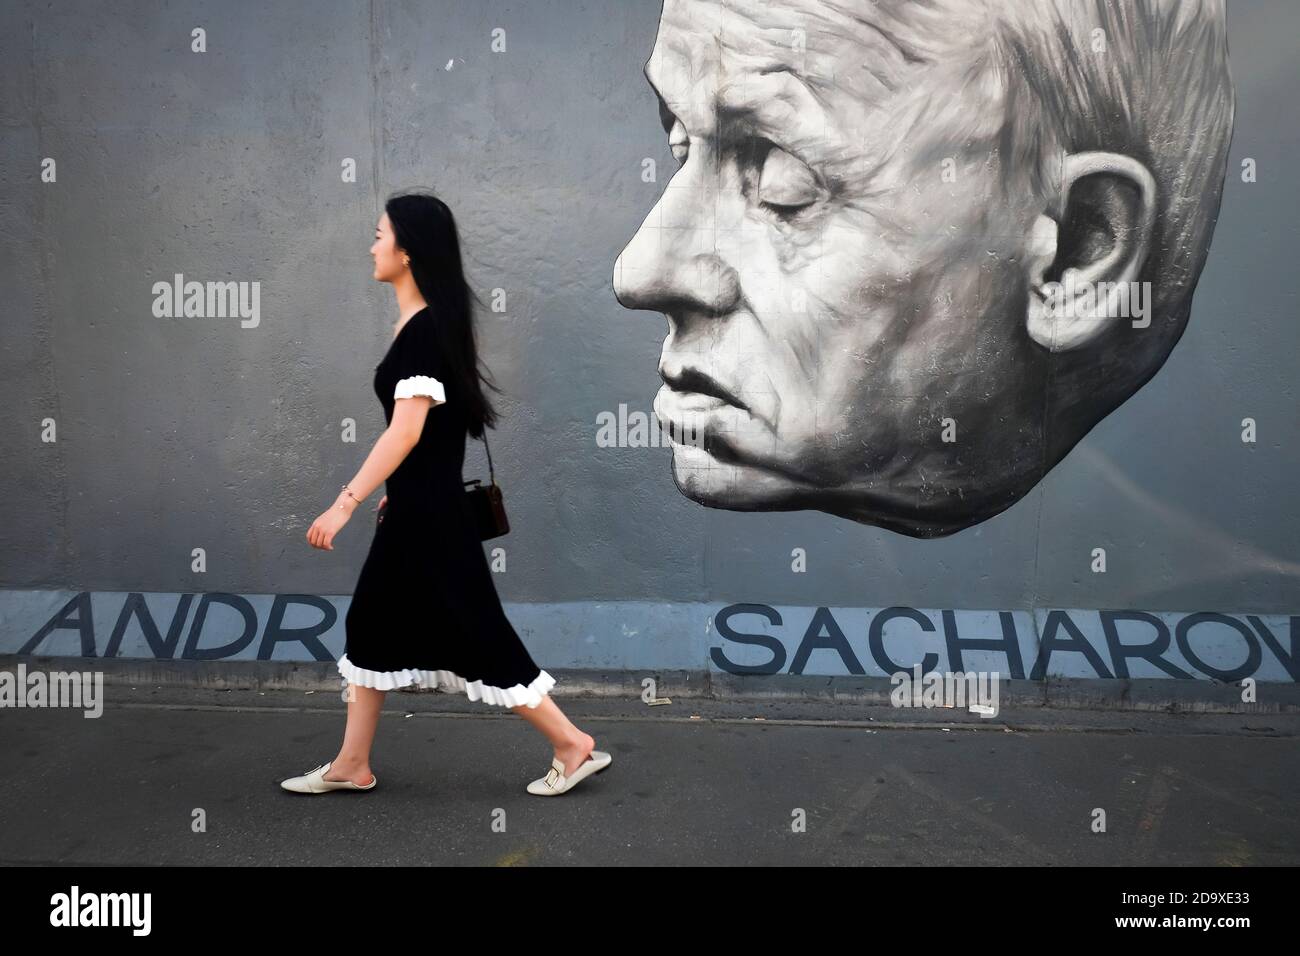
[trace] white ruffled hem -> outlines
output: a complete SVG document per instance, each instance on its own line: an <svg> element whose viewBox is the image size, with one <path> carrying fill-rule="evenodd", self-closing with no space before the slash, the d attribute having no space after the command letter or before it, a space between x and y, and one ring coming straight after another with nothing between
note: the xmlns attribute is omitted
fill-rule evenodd
<svg viewBox="0 0 1300 956"><path fill-rule="evenodd" d="M430 376L417 375L402 379L396 384L394 400L412 397L418 395L427 396L433 399L435 405L445 403L445 390L443 384L435 378Z"/></svg>
<svg viewBox="0 0 1300 956"><path fill-rule="evenodd" d="M438 690L447 689L465 693L471 701L480 701L505 707L528 706L534 709L555 685L555 679L544 670L528 685L517 684L509 688L501 688L485 684L478 680L468 681L450 670L405 669L397 671L373 671L358 667L348 660L345 653L337 662L338 670L348 682L380 690L390 690L414 684L426 689Z"/></svg>

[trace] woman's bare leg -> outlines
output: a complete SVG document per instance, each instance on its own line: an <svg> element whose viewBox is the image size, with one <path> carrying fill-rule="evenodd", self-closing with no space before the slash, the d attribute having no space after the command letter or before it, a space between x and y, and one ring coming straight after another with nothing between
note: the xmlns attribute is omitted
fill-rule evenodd
<svg viewBox="0 0 1300 956"><path fill-rule="evenodd" d="M555 757L564 761L566 776L576 770L587 758L595 746L595 739L578 729L564 714L548 695L544 695L540 704L534 708L523 705L510 708L544 734L553 746Z"/></svg>
<svg viewBox="0 0 1300 956"><path fill-rule="evenodd" d="M347 721L343 743L324 779L337 781L350 780L360 786L367 786L373 778L369 762L371 749L386 692L350 683Z"/></svg>

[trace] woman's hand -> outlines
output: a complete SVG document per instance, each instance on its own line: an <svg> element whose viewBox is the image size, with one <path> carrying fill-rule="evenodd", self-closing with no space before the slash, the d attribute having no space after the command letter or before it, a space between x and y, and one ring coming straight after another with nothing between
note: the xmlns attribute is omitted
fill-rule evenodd
<svg viewBox="0 0 1300 956"><path fill-rule="evenodd" d="M387 495L385 494L380 500L376 508L376 511L382 510L387 502Z"/></svg>
<svg viewBox="0 0 1300 956"><path fill-rule="evenodd" d="M347 523L355 506L351 507L345 506L340 509L338 501L316 519L307 533L306 537L311 546L325 550L334 550L332 543L334 537Z"/></svg>

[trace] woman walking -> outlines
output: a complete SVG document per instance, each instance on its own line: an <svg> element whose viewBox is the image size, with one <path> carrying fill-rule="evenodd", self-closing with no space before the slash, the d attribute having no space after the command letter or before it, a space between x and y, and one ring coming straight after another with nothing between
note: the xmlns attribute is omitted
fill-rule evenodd
<svg viewBox="0 0 1300 956"><path fill-rule="evenodd" d="M333 539L359 506L382 482L386 488L373 538L345 618L346 646L337 666L350 689L345 737L334 759L280 785L298 794L371 789L378 783L370 768L370 751L386 691L405 686L454 688L474 700L512 709L544 734L554 750L550 772L527 786L529 794L558 795L611 764L611 755L594 749L595 740L572 724L548 695L555 679L536 665L503 612L474 522L464 505L463 464L467 436L482 437L497 421L479 370L470 291L464 277L456 222L448 206L431 194L416 192L391 196L378 222L373 247L374 279L393 285L399 315L392 344L375 372L374 386L389 423L359 471L306 534L312 547L333 551Z"/></svg>

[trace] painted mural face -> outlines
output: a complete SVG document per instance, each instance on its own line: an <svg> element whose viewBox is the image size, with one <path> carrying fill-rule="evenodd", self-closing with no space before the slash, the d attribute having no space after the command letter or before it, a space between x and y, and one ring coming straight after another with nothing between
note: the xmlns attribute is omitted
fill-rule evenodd
<svg viewBox="0 0 1300 956"><path fill-rule="evenodd" d="M1057 0L942 0L938 5L907 0L666 0L646 71L678 169L614 266L614 289L624 307L662 312L668 320L654 410L670 436L695 435L672 445L674 480L683 494L708 506L738 510L814 509L921 538L945 535L987 519L1018 501L1097 422L1154 374L1181 333L1217 211L1232 118L1220 4L1133 0L1104 4ZM1185 84L1176 95L1138 86L1151 62L1165 67L1164 81ZM1145 113L1162 94L1182 101L1158 130ZM1107 95L1129 103L1136 116L1117 119Z"/></svg>

